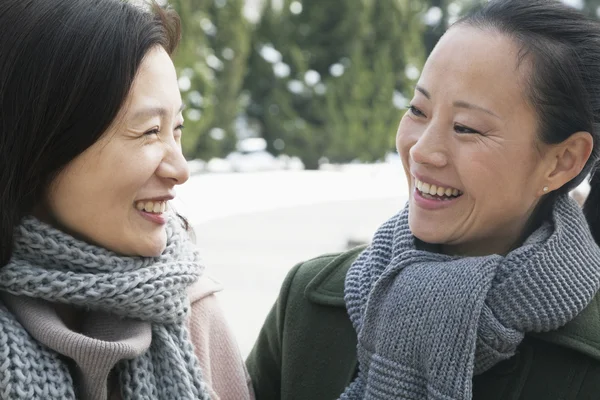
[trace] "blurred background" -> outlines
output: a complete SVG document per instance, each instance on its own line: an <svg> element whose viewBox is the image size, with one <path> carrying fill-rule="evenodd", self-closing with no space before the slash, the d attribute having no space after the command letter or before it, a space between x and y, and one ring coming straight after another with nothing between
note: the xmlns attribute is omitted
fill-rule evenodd
<svg viewBox="0 0 600 400"><path fill-rule="evenodd" d="M244 355L250 350L266 314L275 300L285 274L295 263L329 252L336 252L368 241L378 226L402 207L407 198L404 174L395 149L395 131L409 100L425 59L447 27L483 0L169 0L182 18L183 39L174 59L178 72L180 89L186 106L183 146L193 177L179 189L177 206L192 222L209 273L226 287L219 296ZM600 0L567 0L563 1L598 19Z"/></svg>

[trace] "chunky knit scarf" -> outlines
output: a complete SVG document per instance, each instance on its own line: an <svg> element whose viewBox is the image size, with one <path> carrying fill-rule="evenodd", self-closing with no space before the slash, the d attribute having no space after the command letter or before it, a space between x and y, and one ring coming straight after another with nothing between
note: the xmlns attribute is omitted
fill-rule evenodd
<svg viewBox="0 0 600 400"><path fill-rule="evenodd" d="M203 274L198 254L175 218L171 218L167 227L167 247L161 256L153 258L123 257L104 249L82 242L31 217L26 217L16 230L13 256L9 264L0 269L0 290L19 296L26 296L88 309L107 312L123 317L144 320L152 323L152 341L149 350L137 358L121 361L116 367L121 385L121 393L124 400L160 399L209 399L199 365L189 338L185 322L190 307L185 289ZM68 367L59 355L33 339L4 306L0 305L0 399L77 399Z"/></svg>
<svg viewBox="0 0 600 400"><path fill-rule="evenodd" d="M463 400L472 398L472 378L514 354L525 333L555 330L572 319L586 307L600 287L600 251L590 234L585 219L576 203L566 196L557 199L552 221L539 228L523 245L505 256L455 257L419 250L408 226L408 207L380 227L371 244L352 265L346 277L345 298L347 309L358 336L359 374L340 397L344 400L367 399L415 399Z"/></svg>

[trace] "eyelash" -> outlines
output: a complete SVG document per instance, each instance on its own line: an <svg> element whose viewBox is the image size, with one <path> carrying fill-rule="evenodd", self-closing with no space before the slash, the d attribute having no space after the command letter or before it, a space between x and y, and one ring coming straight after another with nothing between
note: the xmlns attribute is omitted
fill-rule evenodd
<svg viewBox="0 0 600 400"><path fill-rule="evenodd" d="M160 133L160 130L156 128L151 130L150 130L144 133L146 134L143 135L156 135ZM186 127L185 126L181 124L174 129L177 130L182 130Z"/></svg>
<svg viewBox="0 0 600 400"><path fill-rule="evenodd" d="M480 134L482 133L471 128L461 125L455 125L455 131L460 134ZM465 131L461 132L458 132L458 129L462 129Z"/></svg>
<svg viewBox="0 0 600 400"><path fill-rule="evenodd" d="M412 105L410 105L406 108L408 108L409 112L418 117L426 116L419 110L419 109Z"/></svg>
<svg viewBox="0 0 600 400"><path fill-rule="evenodd" d="M455 124L454 127L455 131L460 134L480 134L482 133L478 131L468 127L461 125ZM410 113L417 117L425 117L425 114L413 105L410 105L407 107ZM459 129L464 131L460 132L459 133Z"/></svg>

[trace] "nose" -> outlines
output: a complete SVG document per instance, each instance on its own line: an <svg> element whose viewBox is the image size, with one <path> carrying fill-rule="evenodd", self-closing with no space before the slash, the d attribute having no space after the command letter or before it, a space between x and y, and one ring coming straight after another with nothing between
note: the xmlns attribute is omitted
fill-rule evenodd
<svg viewBox="0 0 600 400"><path fill-rule="evenodd" d="M171 140L169 143L165 143L167 149L164 157L157 171L157 173L160 177L171 180L175 186L185 183L189 178L190 174L188 164L183 155L181 147L175 140Z"/></svg>
<svg viewBox="0 0 600 400"><path fill-rule="evenodd" d="M425 129L412 146L409 151L410 157L415 163L420 164L427 165L439 168L446 166L448 162L448 158L446 144L444 141L443 135L437 133L434 125L430 125Z"/></svg>

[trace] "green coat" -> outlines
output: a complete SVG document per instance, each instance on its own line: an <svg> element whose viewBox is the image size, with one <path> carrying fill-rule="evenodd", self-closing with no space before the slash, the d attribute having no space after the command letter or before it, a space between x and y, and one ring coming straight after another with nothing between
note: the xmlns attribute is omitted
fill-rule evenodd
<svg viewBox="0 0 600 400"><path fill-rule="evenodd" d="M279 298L268 316L255 345L247 360L257 400L336 400L353 378L357 370L356 347L356 335L346 311L343 296L345 275L351 264L363 248L357 248L341 254L325 255L297 265L291 270L283 283ZM473 400L600 400L600 295L597 295L588 307L576 318L560 330L544 334L528 335L519 347L515 356L497 365L483 374L474 377Z"/></svg>

